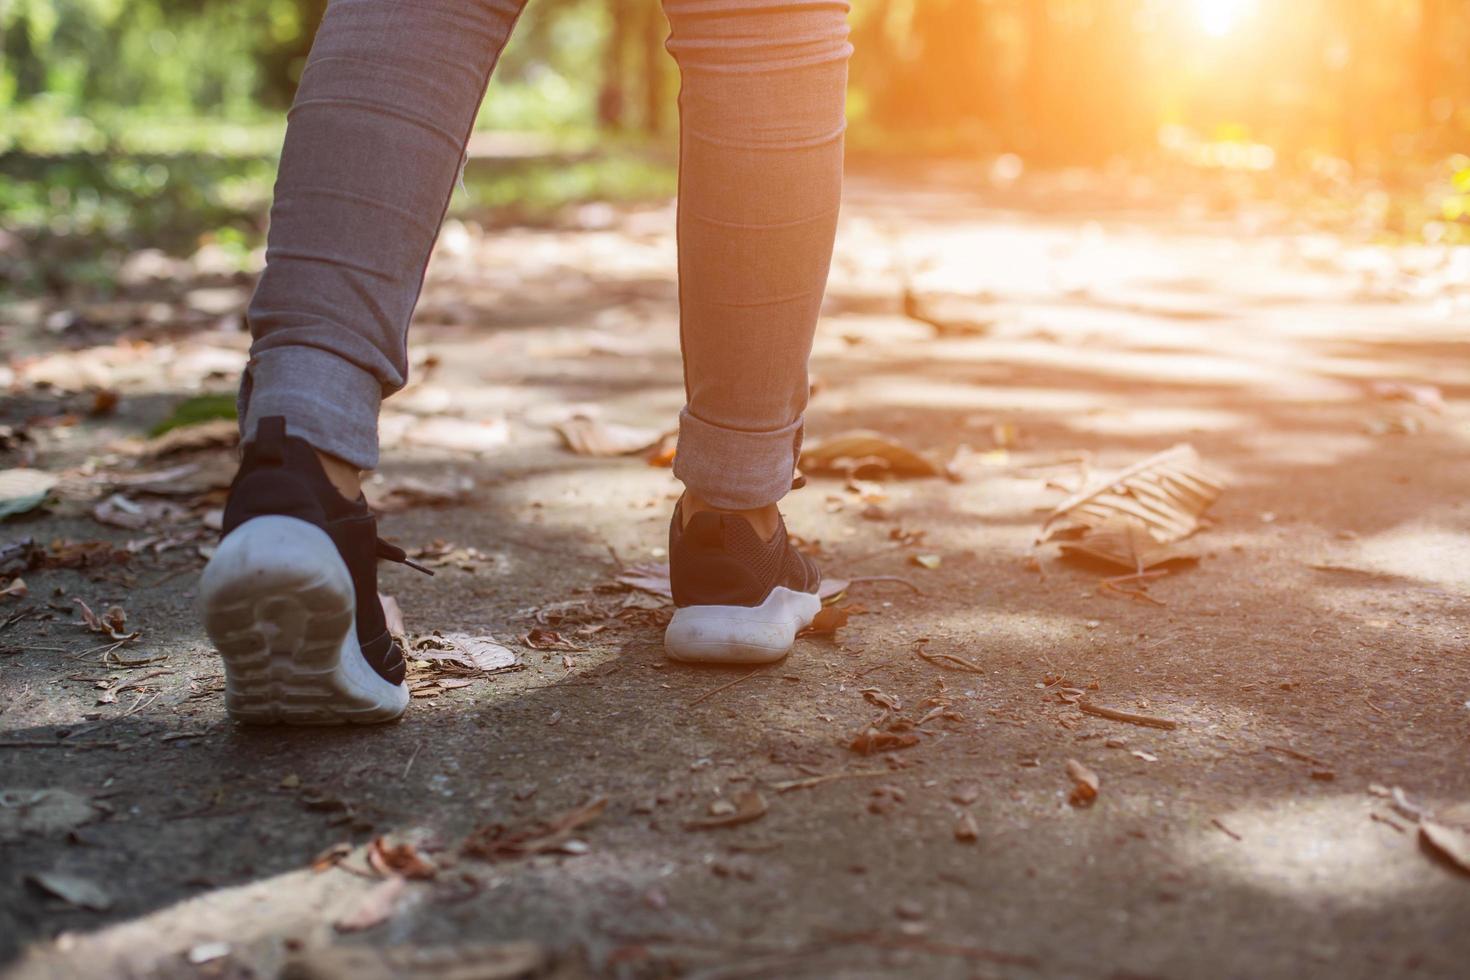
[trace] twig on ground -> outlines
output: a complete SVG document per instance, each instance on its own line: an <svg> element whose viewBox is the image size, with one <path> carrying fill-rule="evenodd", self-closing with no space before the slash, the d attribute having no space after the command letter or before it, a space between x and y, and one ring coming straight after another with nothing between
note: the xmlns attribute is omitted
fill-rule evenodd
<svg viewBox="0 0 1470 980"><path fill-rule="evenodd" d="M953 654L945 653L928 653L920 647L916 647L914 651L920 658L935 664L945 669L982 674L986 673L985 669L971 661Z"/></svg>
<svg viewBox="0 0 1470 980"><path fill-rule="evenodd" d="M1153 571L1140 571L1129 574L1104 578L1100 580L1097 589L1099 594L1125 596L1135 600L1149 602L1159 607L1166 604L1146 592L1146 585L1135 589L1123 588L1122 584L1130 582L1145 582L1169 575L1167 568Z"/></svg>
<svg viewBox="0 0 1470 980"><path fill-rule="evenodd" d="M1078 709L1085 713L1099 717L1132 724L1166 730L1178 729L1180 722L1171 719L1125 711L1093 703L1083 698L1077 704Z"/></svg>
<svg viewBox="0 0 1470 980"><path fill-rule="evenodd" d="M760 673L768 668L763 665L737 678L711 690L703 694L686 704L686 708L694 706Z"/></svg>
<svg viewBox="0 0 1470 980"><path fill-rule="evenodd" d="M1387 715L1386 711L1369 700L1364 699L1364 703L1375 712L1380 715Z"/></svg>
<svg viewBox="0 0 1470 980"><path fill-rule="evenodd" d="M853 679L856 680L866 676L869 674L885 668L894 665L895 661L891 658L875 665L867 668L854 675Z"/></svg>
<svg viewBox="0 0 1470 980"><path fill-rule="evenodd" d="M1330 768L1332 764L1325 761L1287 746L1267 745L1263 747L1266 751L1278 753L1295 759L1326 768Z"/></svg>
<svg viewBox="0 0 1470 980"><path fill-rule="evenodd" d="M890 582L900 584L921 596L925 594L922 589L906 578L898 576L885 575L877 576L862 576L849 579L849 585Z"/></svg>
<svg viewBox="0 0 1470 980"><path fill-rule="evenodd" d="M403 771L402 778L406 779L416 758L423 746L421 741L414 749L406 763Z"/></svg>
<svg viewBox="0 0 1470 980"><path fill-rule="evenodd" d="M1243 841L1243 837L1239 834L1228 827L1218 818L1212 818L1211 824L1220 830L1235 841Z"/></svg>
<svg viewBox="0 0 1470 980"><path fill-rule="evenodd" d="M1376 822L1382 823L1390 827L1400 833L1405 833L1407 829L1397 822L1390 818L1374 812L1369 812L1370 819Z"/></svg>
<svg viewBox="0 0 1470 980"><path fill-rule="evenodd" d="M810 788L829 782L851 778L859 778L872 776L891 775L891 770L870 769L839 772L799 779L782 781L771 784L771 789L777 793L784 793L796 790Z"/></svg>

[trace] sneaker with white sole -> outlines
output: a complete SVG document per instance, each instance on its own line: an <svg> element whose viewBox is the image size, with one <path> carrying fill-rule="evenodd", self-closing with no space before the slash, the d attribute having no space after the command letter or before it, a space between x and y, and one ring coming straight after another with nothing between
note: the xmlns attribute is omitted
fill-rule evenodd
<svg viewBox="0 0 1470 980"><path fill-rule="evenodd" d="M696 513L685 527L680 506L676 507L670 529L670 576L676 610L664 634L666 655L677 661L723 664L757 664L777 661L788 655L798 633L809 625L822 606L818 593L822 575L814 562L791 544L783 518L772 538L764 541L747 520L734 514L707 511Z"/></svg>
<svg viewBox="0 0 1470 980"><path fill-rule="evenodd" d="M246 447L224 511L224 537L204 571L199 591L203 625L225 661L227 711L244 723L316 725L387 722L400 717L409 702L403 655L387 626L375 583L379 558L412 564L402 550L377 538L375 517L362 498L349 502L330 483L311 445L287 434L284 418L272 417L260 421L255 439Z"/></svg>

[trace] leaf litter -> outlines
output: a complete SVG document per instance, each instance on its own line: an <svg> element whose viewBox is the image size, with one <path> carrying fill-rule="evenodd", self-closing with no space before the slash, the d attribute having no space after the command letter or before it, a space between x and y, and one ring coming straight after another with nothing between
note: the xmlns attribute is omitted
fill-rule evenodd
<svg viewBox="0 0 1470 980"><path fill-rule="evenodd" d="M606 809L609 801L600 796L548 819L515 830L498 823L481 827L472 832L462 845L461 852L466 856L493 862L546 853L584 853L588 846L573 837L576 831L598 819Z"/></svg>

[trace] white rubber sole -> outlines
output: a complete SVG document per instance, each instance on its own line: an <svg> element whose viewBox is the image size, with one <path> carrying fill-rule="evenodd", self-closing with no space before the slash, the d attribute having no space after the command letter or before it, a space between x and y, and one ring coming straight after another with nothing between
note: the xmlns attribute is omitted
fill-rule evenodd
<svg viewBox="0 0 1470 980"><path fill-rule="evenodd" d="M388 684L363 658L355 629L355 594L351 576L329 536L318 527L293 517L264 516L248 520L224 539L201 575L200 606L204 627L225 661L227 711L238 721L253 724L322 725L387 722L402 716L410 698L406 684Z"/></svg>
<svg viewBox="0 0 1470 980"><path fill-rule="evenodd" d="M665 632L665 651L670 659L683 662L727 664L755 664L775 662L788 655L798 632L808 626L821 608L821 600L815 595L777 586L761 605L753 607L713 605L683 607L675 612Z"/></svg>

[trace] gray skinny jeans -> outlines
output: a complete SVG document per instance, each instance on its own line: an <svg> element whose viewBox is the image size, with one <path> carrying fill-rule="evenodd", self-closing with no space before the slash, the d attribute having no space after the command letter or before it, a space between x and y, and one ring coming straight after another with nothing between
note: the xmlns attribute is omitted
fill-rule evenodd
<svg viewBox="0 0 1470 980"><path fill-rule="evenodd" d="M378 463L377 416L382 398L405 385L409 322L488 79L526 0L332 0L319 31L291 111L272 208L265 268L247 313L254 340L241 391L242 429L247 441L261 418L279 415L314 447L367 470ZM788 491L800 444L811 342L830 265L840 194L848 45L847 0L663 0L672 30L667 46L682 70L678 269L686 406L681 413L675 475L714 506L740 510L772 504Z"/></svg>

